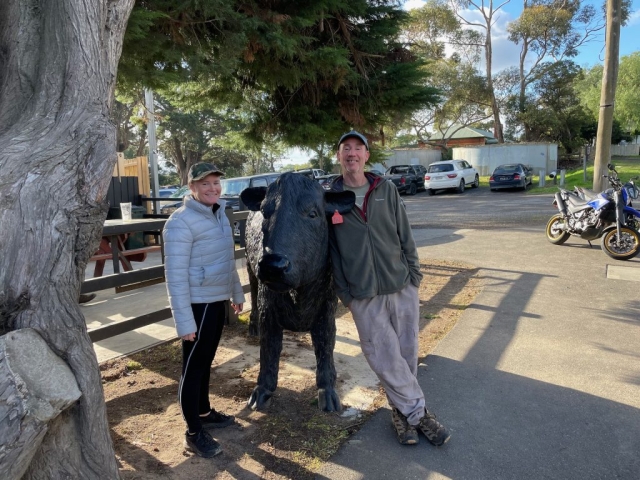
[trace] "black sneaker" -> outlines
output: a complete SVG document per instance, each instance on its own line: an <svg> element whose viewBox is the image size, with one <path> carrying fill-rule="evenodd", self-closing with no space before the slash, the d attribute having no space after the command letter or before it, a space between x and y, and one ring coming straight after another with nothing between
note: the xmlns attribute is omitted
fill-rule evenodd
<svg viewBox="0 0 640 480"><path fill-rule="evenodd" d="M436 416L429 412L425 407L425 415L420 420L418 427L423 434L425 435L429 442L436 446L444 445L450 438L450 434L445 427L436 420Z"/></svg>
<svg viewBox="0 0 640 480"><path fill-rule="evenodd" d="M415 426L409 425L406 418L397 408L393 407L392 410L392 422L396 431L398 440L402 445L414 445L419 443L419 437Z"/></svg>
<svg viewBox="0 0 640 480"><path fill-rule="evenodd" d="M235 422L234 416L227 415L216 411L213 408L206 417L200 417L203 427L208 428L223 428L229 426Z"/></svg>
<svg viewBox="0 0 640 480"><path fill-rule="evenodd" d="M191 435L187 432L185 435L184 445L187 450L192 452L199 456L206 458L210 458L222 453L222 448L220 444L212 438L208 432L203 429L196 434Z"/></svg>

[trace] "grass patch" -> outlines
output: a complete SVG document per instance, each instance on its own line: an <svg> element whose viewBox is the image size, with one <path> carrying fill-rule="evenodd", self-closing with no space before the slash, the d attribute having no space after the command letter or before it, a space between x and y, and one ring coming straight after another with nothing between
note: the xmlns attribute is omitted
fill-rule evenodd
<svg viewBox="0 0 640 480"><path fill-rule="evenodd" d="M624 183L633 177L640 176L640 156L630 156L628 157L613 157L611 163L615 165L621 180ZM565 177L565 184L563 188L570 190L577 186L583 187L591 189L593 186L594 168L594 164L587 164L586 182L584 179L584 172L582 167L571 170L567 170ZM545 187L539 187L539 176L534 176L532 188L527 192L530 194L543 194L556 193L560 187L559 183L560 179L557 179L558 184L554 185L550 179L547 179Z"/></svg>
<svg viewBox="0 0 640 480"><path fill-rule="evenodd" d="M127 362L126 367L128 371L130 371L141 370L143 367L141 363L136 361L130 360L132 361Z"/></svg>

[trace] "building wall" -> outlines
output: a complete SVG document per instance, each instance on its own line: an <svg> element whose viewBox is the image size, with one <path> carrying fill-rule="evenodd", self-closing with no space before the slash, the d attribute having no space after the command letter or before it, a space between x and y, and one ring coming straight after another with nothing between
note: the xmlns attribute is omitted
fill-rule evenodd
<svg viewBox="0 0 640 480"><path fill-rule="evenodd" d="M386 168L382 165L376 164L378 167L372 164L371 167L376 168L383 171L392 166L399 165L413 165L418 164L426 167L435 161L439 161L443 158L440 150L432 149L410 148L412 149L398 149L392 151L392 155L385 160Z"/></svg>
<svg viewBox="0 0 640 480"><path fill-rule="evenodd" d="M543 169L548 173L557 169L558 154L557 149L557 144L541 143L526 143L524 144L496 144L473 147L461 147L452 149L452 155L454 159L464 159L476 168L481 176L489 176L498 165L510 163L522 163L531 167L536 175Z"/></svg>

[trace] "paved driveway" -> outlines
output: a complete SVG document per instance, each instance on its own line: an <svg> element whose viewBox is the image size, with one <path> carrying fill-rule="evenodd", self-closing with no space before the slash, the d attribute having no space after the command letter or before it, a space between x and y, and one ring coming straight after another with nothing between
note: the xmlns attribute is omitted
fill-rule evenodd
<svg viewBox="0 0 640 480"><path fill-rule="evenodd" d="M423 441L417 447L403 447L396 442L387 408L380 411L324 467L318 478L345 479L630 479L640 479L640 305L637 282L611 279L610 269L640 269L640 259L617 263L582 240L572 238L564 246L552 246L543 235L546 221L553 213L550 195L534 196L511 192L490 192L481 190L468 190L463 194L405 197L421 259L449 259L476 265L484 287L454 328L420 366L419 379L429 406L452 431L452 440L444 448L435 448Z"/></svg>

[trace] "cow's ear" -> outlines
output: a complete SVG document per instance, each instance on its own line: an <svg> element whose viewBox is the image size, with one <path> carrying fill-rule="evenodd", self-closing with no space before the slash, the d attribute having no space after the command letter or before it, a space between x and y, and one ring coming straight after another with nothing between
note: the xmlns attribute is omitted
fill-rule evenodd
<svg viewBox="0 0 640 480"><path fill-rule="evenodd" d="M328 216L332 214L337 210L340 214L344 214L350 212L354 206L356 197L354 192L350 191L335 192L327 191L325 194L325 212Z"/></svg>
<svg viewBox="0 0 640 480"><path fill-rule="evenodd" d="M243 190L240 195L241 199L243 203L249 210L254 211L260 211L260 206L266 195L267 187L251 187Z"/></svg>

